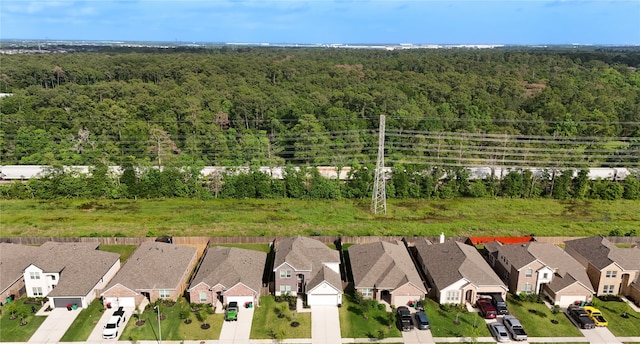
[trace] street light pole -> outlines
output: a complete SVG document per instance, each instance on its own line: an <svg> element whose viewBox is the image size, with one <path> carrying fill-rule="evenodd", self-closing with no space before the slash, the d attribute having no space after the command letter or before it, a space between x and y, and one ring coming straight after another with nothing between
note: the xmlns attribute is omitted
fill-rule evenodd
<svg viewBox="0 0 640 344"><path fill-rule="evenodd" d="M159 305L155 306L154 309L156 309L158 314L158 333L159 339L158 343L161 344L162 342L161 328L160 317L160 309Z"/></svg>

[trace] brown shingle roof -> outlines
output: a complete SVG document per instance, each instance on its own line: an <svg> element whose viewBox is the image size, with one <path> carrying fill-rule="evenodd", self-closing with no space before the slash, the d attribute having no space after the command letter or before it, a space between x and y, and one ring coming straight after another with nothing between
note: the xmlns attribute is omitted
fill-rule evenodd
<svg viewBox="0 0 640 344"><path fill-rule="evenodd" d="M38 247L6 243L0 243L0 292L4 291L12 285L23 276L24 270L31 262L34 257L36 256L39 249Z"/></svg>
<svg viewBox="0 0 640 344"><path fill-rule="evenodd" d="M393 290L409 282L426 293L426 290L409 254L403 243L375 242L367 244L355 245L348 248L349 256L355 287L360 288L372 288Z"/></svg>
<svg viewBox="0 0 640 344"><path fill-rule="evenodd" d="M286 238L276 243L276 250L274 262L274 269L286 262L298 271L319 271L325 263L340 263L339 252L330 248L321 242L317 240L301 236L292 237Z"/></svg>
<svg viewBox="0 0 640 344"><path fill-rule="evenodd" d="M325 266L307 283L307 290L311 290L325 281L339 291L342 291L342 281L339 273Z"/></svg>
<svg viewBox="0 0 640 344"><path fill-rule="evenodd" d="M158 242L144 242L135 251L105 289L105 291L118 283L132 290L144 290L175 289L188 268L191 261L196 256L197 250L195 247L182 246Z"/></svg>
<svg viewBox="0 0 640 344"><path fill-rule="evenodd" d="M640 270L640 249L636 248L619 248L602 236L591 237L576 239L565 242L565 247L570 248L578 253L589 261L597 268L601 270L615 262L621 266L624 270Z"/></svg>
<svg viewBox="0 0 640 344"><path fill-rule="evenodd" d="M241 282L258 293L262 285L262 280L267 254L263 252L238 248L216 246L208 249L199 269L191 283L190 287L193 287L200 283L204 283L210 287L220 284L227 289Z"/></svg>
<svg viewBox="0 0 640 344"><path fill-rule="evenodd" d="M423 263L426 268L426 273L430 275L434 282L436 287L441 290L458 281L463 278L477 286L498 286L506 289L506 287L500 279L480 254L475 247L455 241L450 241L440 244L430 244L425 240L419 240L414 244L420 255L425 261Z"/></svg>

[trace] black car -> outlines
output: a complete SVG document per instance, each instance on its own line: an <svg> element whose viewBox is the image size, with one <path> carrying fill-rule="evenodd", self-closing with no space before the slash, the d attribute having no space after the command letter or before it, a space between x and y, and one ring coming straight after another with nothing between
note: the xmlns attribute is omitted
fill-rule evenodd
<svg viewBox="0 0 640 344"><path fill-rule="evenodd" d="M401 306L397 308L396 313L398 324L399 329L403 331L409 331L413 329L414 328L412 320L411 314L408 308L404 306Z"/></svg>

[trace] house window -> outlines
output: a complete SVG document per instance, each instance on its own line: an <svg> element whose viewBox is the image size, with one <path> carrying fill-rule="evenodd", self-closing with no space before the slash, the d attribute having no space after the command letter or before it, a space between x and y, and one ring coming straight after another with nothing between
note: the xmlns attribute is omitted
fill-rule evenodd
<svg viewBox="0 0 640 344"><path fill-rule="evenodd" d="M41 296L43 295L42 288L43 287L33 287L32 289L33 291L33 295L36 296Z"/></svg>
<svg viewBox="0 0 640 344"><path fill-rule="evenodd" d="M38 272L30 272L30 279L40 279L40 273Z"/></svg>
<svg viewBox="0 0 640 344"><path fill-rule="evenodd" d="M532 284L528 283L525 283L522 287L522 292L527 294L531 294L532 292Z"/></svg>
<svg viewBox="0 0 640 344"><path fill-rule="evenodd" d="M603 293L607 294L611 294L614 293L614 285L604 285L603 288Z"/></svg>
<svg viewBox="0 0 640 344"><path fill-rule="evenodd" d="M533 271L532 269L527 269L525 272L525 277L532 277Z"/></svg>
<svg viewBox="0 0 640 344"><path fill-rule="evenodd" d="M612 271L612 276L610 277L615 278L617 277L617 271Z"/></svg>
<svg viewBox="0 0 640 344"><path fill-rule="evenodd" d="M282 294L286 293L290 293L291 291L291 286L289 285L280 285L280 291Z"/></svg>
<svg viewBox="0 0 640 344"><path fill-rule="evenodd" d="M280 270L280 278L291 278L291 271L289 270Z"/></svg>
<svg viewBox="0 0 640 344"><path fill-rule="evenodd" d="M54 281L56 280L56 276L55 275L51 275L51 280Z"/></svg>
<svg viewBox="0 0 640 344"><path fill-rule="evenodd" d="M201 303L202 302L206 302L207 300L207 293L205 292L201 292L199 293L200 299L199 297Z"/></svg>
<svg viewBox="0 0 640 344"><path fill-rule="evenodd" d="M545 279L548 279L548 273L545 272L543 275L544 280Z"/></svg>
<svg viewBox="0 0 640 344"><path fill-rule="evenodd" d="M446 303L458 303L460 300L460 292L458 291L447 291L446 296Z"/></svg>
<svg viewBox="0 0 640 344"><path fill-rule="evenodd" d="M362 296L367 297L371 297L373 294L372 289L370 288L364 288L360 290L362 295Z"/></svg>
<svg viewBox="0 0 640 344"><path fill-rule="evenodd" d="M159 297L162 298L169 298L170 296L170 291L168 290L159 290Z"/></svg>

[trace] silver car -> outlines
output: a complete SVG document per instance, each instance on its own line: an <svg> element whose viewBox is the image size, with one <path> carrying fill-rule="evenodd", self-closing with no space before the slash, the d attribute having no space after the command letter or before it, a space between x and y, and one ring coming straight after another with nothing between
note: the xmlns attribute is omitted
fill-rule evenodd
<svg viewBox="0 0 640 344"><path fill-rule="evenodd" d="M510 338L506 328L505 326L499 323L495 322L488 324L488 327L491 333L495 338L498 342L510 342Z"/></svg>

